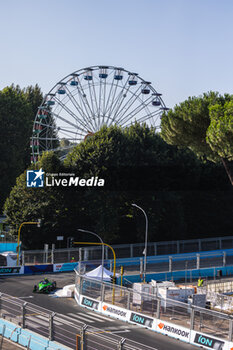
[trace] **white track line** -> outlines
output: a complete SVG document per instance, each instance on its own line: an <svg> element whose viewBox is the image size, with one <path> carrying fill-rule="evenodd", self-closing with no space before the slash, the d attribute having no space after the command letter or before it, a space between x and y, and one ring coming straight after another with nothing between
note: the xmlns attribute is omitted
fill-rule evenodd
<svg viewBox="0 0 233 350"><path fill-rule="evenodd" d="M108 318L98 314L96 314L96 317L100 318L106 321L115 322L115 320ZM92 314L93 316L93 313Z"/></svg>
<svg viewBox="0 0 233 350"><path fill-rule="evenodd" d="M70 317L73 317L79 319L77 320L81 319L89 323L94 323L94 321L92 320L90 320L83 316L71 313L66 314Z"/></svg>
<svg viewBox="0 0 233 350"><path fill-rule="evenodd" d="M77 313L77 315L85 315L85 317L89 318L95 321L97 321L103 323L104 321L100 319L98 319L98 315L94 316L95 315L91 315L84 313L85 314L81 313Z"/></svg>

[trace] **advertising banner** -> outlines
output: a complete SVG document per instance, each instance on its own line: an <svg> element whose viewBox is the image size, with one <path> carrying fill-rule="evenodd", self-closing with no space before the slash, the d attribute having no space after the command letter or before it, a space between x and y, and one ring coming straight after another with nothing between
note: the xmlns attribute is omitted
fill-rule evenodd
<svg viewBox="0 0 233 350"><path fill-rule="evenodd" d="M100 304L100 302L96 300L88 298L88 297L81 295L80 296L81 303L80 306L83 306L97 311L102 311L100 310L99 310Z"/></svg>
<svg viewBox="0 0 233 350"><path fill-rule="evenodd" d="M31 266L25 265L24 268L24 273L27 274L42 273L49 272L53 272L53 265L51 264L47 265L29 265Z"/></svg>
<svg viewBox="0 0 233 350"><path fill-rule="evenodd" d="M228 350L229 348L229 343L220 339L214 337L206 334L194 331L191 331L191 336L190 343L192 344L201 346L207 349L222 350Z"/></svg>
<svg viewBox="0 0 233 350"><path fill-rule="evenodd" d="M75 262L71 263L67 263L53 264L53 272L66 272L73 271L78 264L78 262Z"/></svg>
<svg viewBox="0 0 233 350"><path fill-rule="evenodd" d="M233 350L233 342L228 342L228 350Z"/></svg>
<svg viewBox="0 0 233 350"><path fill-rule="evenodd" d="M0 275L5 275L12 274L10 275L17 274L24 274L24 266L19 266L11 267L3 266L1 267L0 268Z"/></svg>
<svg viewBox="0 0 233 350"><path fill-rule="evenodd" d="M157 321L155 319L147 317L147 316L133 312L131 312L130 318L130 322L135 323L142 326L152 329L152 328L155 329L155 324L153 324Z"/></svg>
<svg viewBox="0 0 233 350"><path fill-rule="evenodd" d="M158 332L175 338L184 341L189 342L191 333L190 330L190 329L161 320L158 319L157 321L157 325L156 330Z"/></svg>
<svg viewBox="0 0 233 350"><path fill-rule="evenodd" d="M130 311L123 308L117 307L117 306L105 303L102 303L102 308L101 312L106 315L108 315L124 321L129 321L130 319L131 312Z"/></svg>

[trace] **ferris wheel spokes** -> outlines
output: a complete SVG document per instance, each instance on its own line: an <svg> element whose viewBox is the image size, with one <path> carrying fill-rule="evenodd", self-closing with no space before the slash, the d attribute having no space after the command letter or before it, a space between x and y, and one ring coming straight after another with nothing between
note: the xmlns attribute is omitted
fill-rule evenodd
<svg viewBox="0 0 233 350"><path fill-rule="evenodd" d="M121 110L116 117L117 117L119 122L121 122L124 117L125 113L127 113L134 104L137 103L137 105L134 110L130 111L129 115L130 114L132 114L138 107L138 103L140 108L143 102L145 103L145 101L142 100L140 96L141 89L140 85L136 91L137 92L132 93L132 95L128 101L126 101L125 105L122 106ZM150 97L146 100L150 101Z"/></svg>
<svg viewBox="0 0 233 350"><path fill-rule="evenodd" d="M77 115L76 117L77 121L85 127L86 127L91 124L93 128L91 118L87 115L79 104L77 100L74 98L69 89L66 90L68 91L67 95L69 98L71 102L77 110L77 112L83 117L84 123Z"/></svg>
<svg viewBox="0 0 233 350"><path fill-rule="evenodd" d="M111 66L95 66L75 71L58 82L49 92L45 97L38 111L34 121L31 141L32 153L32 160L37 161L40 154L46 150L58 150L63 159L67 153L60 150L70 149L86 138L91 136L96 132L104 125L120 125L125 128L135 121L141 123L146 122L158 128L160 122L159 118L167 109L161 97L155 90L150 83L141 78L137 73L130 72L122 68Z"/></svg>

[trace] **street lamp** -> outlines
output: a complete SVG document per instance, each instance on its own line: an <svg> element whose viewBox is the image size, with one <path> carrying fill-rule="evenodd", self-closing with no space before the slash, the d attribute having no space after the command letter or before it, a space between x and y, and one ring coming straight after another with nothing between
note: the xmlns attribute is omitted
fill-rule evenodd
<svg viewBox="0 0 233 350"><path fill-rule="evenodd" d="M146 280L146 272L147 256L147 248L148 232L148 220L147 216L145 212L142 208L137 205L133 203L132 206L133 206L141 210L143 213L145 217L146 222L145 235L145 240L144 257L144 262L143 277L145 283Z"/></svg>
<svg viewBox="0 0 233 350"><path fill-rule="evenodd" d="M19 263L19 258L20 242L20 234L22 226L28 224L33 224L31 225L36 224L38 228L39 227L41 226L41 219L37 219L39 220L36 222L25 222L21 223L20 227L19 225L18 233L17 248L17 267Z"/></svg>
<svg viewBox="0 0 233 350"><path fill-rule="evenodd" d="M101 278L101 282L103 282L103 276L104 260L104 243L101 237L97 234L91 231L86 230L82 229L78 229L78 231L86 233L89 233L95 236L100 240L102 247L102 265Z"/></svg>

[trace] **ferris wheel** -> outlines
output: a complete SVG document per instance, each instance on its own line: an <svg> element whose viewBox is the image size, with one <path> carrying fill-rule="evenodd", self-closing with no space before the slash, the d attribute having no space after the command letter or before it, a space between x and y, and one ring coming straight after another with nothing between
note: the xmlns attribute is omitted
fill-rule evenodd
<svg viewBox="0 0 233 350"><path fill-rule="evenodd" d="M136 73L130 72L123 68L111 66L94 66L78 70L68 75L58 82L48 93L39 107L33 125L33 131L31 139L31 161L36 162L43 151L52 150L58 152L61 158L65 156L71 149L81 141L93 135L104 125L108 126L115 125L126 127L130 126L133 122L144 123L159 129L160 125L160 118L163 112L168 110L163 101L160 93L153 88L150 82L144 80Z"/></svg>

